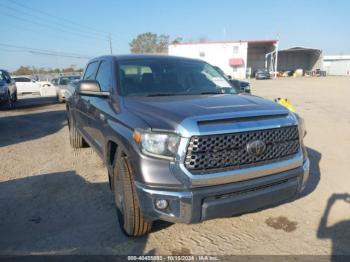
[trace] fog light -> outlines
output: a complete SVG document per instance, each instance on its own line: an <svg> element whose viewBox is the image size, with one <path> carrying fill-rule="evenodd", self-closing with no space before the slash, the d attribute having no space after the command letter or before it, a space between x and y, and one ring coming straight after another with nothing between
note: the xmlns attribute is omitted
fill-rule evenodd
<svg viewBox="0 0 350 262"><path fill-rule="evenodd" d="M156 200L155 205L156 203L156 208L162 210L166 209L168 206L168 201L163 199L159 199L161 200Z"/></svg>

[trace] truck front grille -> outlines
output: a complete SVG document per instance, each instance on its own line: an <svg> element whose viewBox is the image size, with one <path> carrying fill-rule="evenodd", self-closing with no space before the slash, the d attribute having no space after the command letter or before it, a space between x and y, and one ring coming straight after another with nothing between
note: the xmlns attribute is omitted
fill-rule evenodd
<svg viewBox="0 0 350 262"><path fill-rule="evenodd" d="M278 128L243 132L217 135L195 136L191 137L187 150L185 161L185 166L192 174L201 174L238 169L280 161L290 158L299 151L300 146L299 141L298 126L289 126ZM259 155L255 155L247 151L247 143L257 140L263 141L266 146L265 151Z"/></svg>

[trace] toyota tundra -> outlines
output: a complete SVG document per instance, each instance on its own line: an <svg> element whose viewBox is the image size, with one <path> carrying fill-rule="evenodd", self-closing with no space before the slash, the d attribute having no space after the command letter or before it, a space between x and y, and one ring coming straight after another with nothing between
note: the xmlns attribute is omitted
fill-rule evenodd
<svg viewBox="0 0 350 262"><path fill-rule="evenodd" d="M123 56L104 56L93 59L88 63L82 79L75 90L67 99L66 107L70 138L70 142L73 148L79 148L89 144L103 160L108 170L109 185L113 192L120 225L124 233L130 236L139 236L150 232L153 220L187 223L196 223L210 219L232 216L280 204L293 200L305 187L309 174L309 162L303 139L306 133L303 119L275 102L240 92L233 86L211 65L204 61L177 57L153 55L127 55Z"/></svg>

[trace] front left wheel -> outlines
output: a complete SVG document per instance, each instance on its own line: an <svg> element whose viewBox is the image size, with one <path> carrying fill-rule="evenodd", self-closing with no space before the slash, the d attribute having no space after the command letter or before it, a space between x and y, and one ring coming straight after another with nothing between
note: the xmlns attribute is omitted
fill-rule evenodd
<svg viewBox="0 0 350 262"><path fill-rule="evenodd" d="M115 202L116 207L119 220L119 224L123 232L128 236L136 237L141 236L148 234L151 230L152 222L146 221L144 217L140 208L134 183L132 171L131 166L129 162L126 157L121 156L117 156L115 162L113 170L113 186Z"/></svg>
<svg viewBox="0 0 350 262"><path fill-rule="evenodd" d="M72 147L76 149L79 148L83 148L84 146L84 140L83 138L78 131L73 120L72 119L69 112L68 113L68 125L69 129L70 143Z"/></svg>

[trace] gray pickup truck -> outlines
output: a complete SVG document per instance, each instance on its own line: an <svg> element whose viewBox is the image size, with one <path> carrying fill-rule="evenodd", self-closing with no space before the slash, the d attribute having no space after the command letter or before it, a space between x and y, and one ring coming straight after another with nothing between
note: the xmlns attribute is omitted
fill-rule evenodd
<svg viewBox="0 0 350 262"><path fill-rule="evenodd" d="M147 55L127 55L123 56L106 56L95 58L88 63L81 81L66 103L71 145L76 149L90 144L104 161L108 170L110 187L113 192L120 225L124 233L130 236L139 236L150 232L153 220L188 223L196 223L209 219L232 216L283 203L294 199L305 187L309 174L309 162L303 140L306 133L302 118L276 103L254 96L240 93L216 70L209 64L199 60L167 56Z"/></svg>

